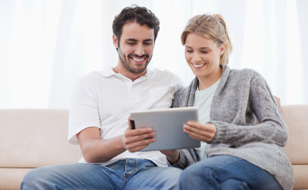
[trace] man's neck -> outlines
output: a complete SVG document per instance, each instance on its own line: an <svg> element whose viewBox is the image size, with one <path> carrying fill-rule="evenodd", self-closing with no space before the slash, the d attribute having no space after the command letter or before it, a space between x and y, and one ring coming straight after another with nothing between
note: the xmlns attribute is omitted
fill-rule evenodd
<svg viewBox="0 0 308 190"><path fill-rule="evenodd" d="M132 80L133 81L134 81L140 77L144 75L145 75L146 71L146 70L141 73L133 73L122 67L118 65L114 68L113 67L113 71L116 73L119 73L128 78Z"/></svg>

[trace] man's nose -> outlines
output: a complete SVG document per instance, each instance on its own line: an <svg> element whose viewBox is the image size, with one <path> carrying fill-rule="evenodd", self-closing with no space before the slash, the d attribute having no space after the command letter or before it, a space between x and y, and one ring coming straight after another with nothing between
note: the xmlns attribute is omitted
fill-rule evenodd
<svg viewBox="0 0 308 190"><path fill-rule="evenodd" d="M144 48L142 44L141 44L137 46L135 50L135 53L140 56L144 55L145 51L144 53Z"/></svg>

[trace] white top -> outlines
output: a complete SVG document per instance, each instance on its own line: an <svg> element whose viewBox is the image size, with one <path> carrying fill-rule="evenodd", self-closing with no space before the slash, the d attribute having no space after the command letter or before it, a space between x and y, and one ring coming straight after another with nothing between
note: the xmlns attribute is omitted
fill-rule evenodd
<svg viewBox="0 0 308 190"><path fill-rule="evenodd" d="M212 100L218 85L220 81L220 78L216 83L209 87L200 91L199 92L198 86L195 93L194 103L193 105L197 107L198 107L198 114L199 122L203 124L206 124L209 120L210 122L210 113ZM200 148L195 148L195 149L198 154L200 159L204 159L207 158L206 151L208 148L208 144L205 142L201 142L201 144Z"/></svg>
<svg viewBox="0 0 308 190"><path fill-rule="evenodd" d="M179 77L166 70L162 71L155 69L153 71L147 68L147 73L134 81L120 74L115 73L111 67L99 72L93 72L81 78L75 85L73 93L69 117L69 127L68 138L70 143L75 144L79 144L75 135L87 127L96 127L100 128L101 136L102 139L110 139L117 136L122 135L128 126L128 118L131 111L136 111L154 109L161 109L170 108L174 93L184 86ZM133 158L147 159L152 161L159 166L167 166L166 156L158 151L130 153L128 150L108 161L100 164L105 165L110 164L120 159ZM81 157L80 162L85 163L85 160Z"/></svg>

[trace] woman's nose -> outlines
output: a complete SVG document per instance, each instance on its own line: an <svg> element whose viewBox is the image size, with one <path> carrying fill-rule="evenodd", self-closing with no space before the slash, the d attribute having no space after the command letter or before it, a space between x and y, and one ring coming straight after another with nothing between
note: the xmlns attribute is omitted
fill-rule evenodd
<svg viewBox="0 0 308 190"><path fill-rule="evenodd" d="M192 62L195 63L199 63L197 62L201 61L201 57L198 53L194 53L193 57L192 58Z"/></svg>

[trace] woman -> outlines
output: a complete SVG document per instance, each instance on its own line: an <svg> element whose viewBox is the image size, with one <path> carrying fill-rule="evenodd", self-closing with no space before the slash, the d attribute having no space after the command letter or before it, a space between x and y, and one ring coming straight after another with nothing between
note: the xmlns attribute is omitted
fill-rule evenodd
<svg viewBox="0 0 308 190"><path fill-rule="evenodd" d="M199 122L189 122L184 125L184 132L188 134L193 138L202 141L202 146L198 149L194 149L181 151L181 156L179 161L176 165L183 168L191 164L191 161L196 163L186 168L181 175L180 181L181 189L254 189L259 190L292 189L294 183L292 167L282 147L287 143L288 134L287 129L277 105L264 78L258 73L250 69L232 70L227 66L232 47L224 20L221 15L198 15L191 19L183 32L181 37L182 43L185 47L185 57L189 66L196 77L188 87L177 92L172 107L197 106L199 109Z"/></svg>

